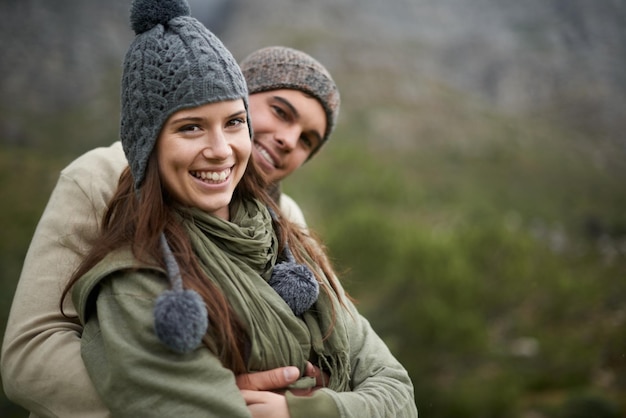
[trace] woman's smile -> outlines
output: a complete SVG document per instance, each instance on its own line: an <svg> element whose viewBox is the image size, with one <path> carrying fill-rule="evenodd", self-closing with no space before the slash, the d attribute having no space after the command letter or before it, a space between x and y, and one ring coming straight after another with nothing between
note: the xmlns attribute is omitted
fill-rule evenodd
<svg viewBox="0 0 626 418"><path fill-rule="evenodd" d="M231 172L232 168L228 168L220 171L190 171L190 174L197 179L210 184L217 184L224 183L229 176Z"/></svg>

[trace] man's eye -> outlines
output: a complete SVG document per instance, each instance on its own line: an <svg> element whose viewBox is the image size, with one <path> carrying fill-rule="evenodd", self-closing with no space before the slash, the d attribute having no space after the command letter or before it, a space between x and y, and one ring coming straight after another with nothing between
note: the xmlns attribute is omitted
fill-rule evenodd
<svg viewBox="0 0 626 418"><path fill-rule="evenodd" d="M313 145L313 141L307 136L301 136L300 139L305 146L305 147L310 149Z"/></svg>
<svg viewBox="0 0 626 418"><path fill-rule="evenodd" d="M287 119L288 115L281 107L277 106L272 106L273 109L275 113L279 118L283 119Z"/></svg>

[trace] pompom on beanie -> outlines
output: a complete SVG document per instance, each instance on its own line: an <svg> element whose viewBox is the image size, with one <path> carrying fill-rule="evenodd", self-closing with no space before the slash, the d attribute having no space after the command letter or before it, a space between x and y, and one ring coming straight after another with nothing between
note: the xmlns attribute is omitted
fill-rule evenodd
<svg viewBox="0 0 626 418"><path fill-rule="evenodd" d="M242 71L246 80L250 94L281 89L291 89L301 91L317 99L322 106L326 115L326 128L322 140L322 145L327 141L333 130L337 120L340 104L340 97L338 89L328 70L320 63L312 57L302 51L282 46L273 46L258 50L250 54L240 63Z"/></svg>
<svg viewBox="0 0 626 418"><path fill-rule="evenodd" d="M134 0L131 5L130 24L136 35L124 58L121 91L121 116L120 137L134 179L135 189L139 190L145 176L146 166L161 129L168 117L179 110L227 100L243 99L247 111L248 104L246 83L240 68L232 55L218 38L196 19L190 16L190 9L186 0ZM248 126L252 138L252 128L248 116Z"/></svg>

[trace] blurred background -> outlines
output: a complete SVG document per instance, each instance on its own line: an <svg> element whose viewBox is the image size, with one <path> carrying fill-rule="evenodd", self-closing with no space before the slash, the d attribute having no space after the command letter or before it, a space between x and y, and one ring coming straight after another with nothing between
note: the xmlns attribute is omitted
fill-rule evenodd
<svg viewBox="0 0 626 418"><path fill-rule="evenodd" d="M343 96L338 129L320 154L284 184L284 190L300 203L311 227L324 239L346 287L359 301L360 309L411 373L420 417L618 418L626 415L626 70L626 0L605 0L301 0L190 0L192 12L220 37L239 61L259 47L282 44L304 50L330 68ZM116 141L119 121L119 82L122 57L132 37L128 22L129 0L1 0L0 9L0 167L0 332L2 336L24 255L60 170L84 151ZM0 416L11 418L28 416L0 393Z"/></svg>

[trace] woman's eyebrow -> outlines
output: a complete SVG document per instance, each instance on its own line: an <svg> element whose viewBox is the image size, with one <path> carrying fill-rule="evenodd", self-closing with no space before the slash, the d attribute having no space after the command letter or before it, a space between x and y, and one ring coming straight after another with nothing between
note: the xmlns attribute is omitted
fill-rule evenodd
<svg viewBox="0 0 626 418"><path fill-rule="evenodd" d="M203 118L199 117L187 116L182 116L182 117L174 119L171 122L170 120L170 124L177 124L183 122L198 122L202 121Z"/></svg>
<svg viewBox="0 0 626 418"><path fill-rule="evenodd" d="M197 123L202 121L206 119L205 118L201 116L190 116L184 115L180 117L175 119L174 119L169 123L174 124L176 124L184 122L193 122ZM242 109L234 112L226 117L227 119L230 118L242 116L246 114L246 110Z"/></svg>
<svg viewBox="0 0 626 418"><path fill-rule="evenodd" d="M228 116L227 115L227 119L231 118L238 117L246 115L246 111L245 109L241 109L243 110L237 111Z"/></svg>

